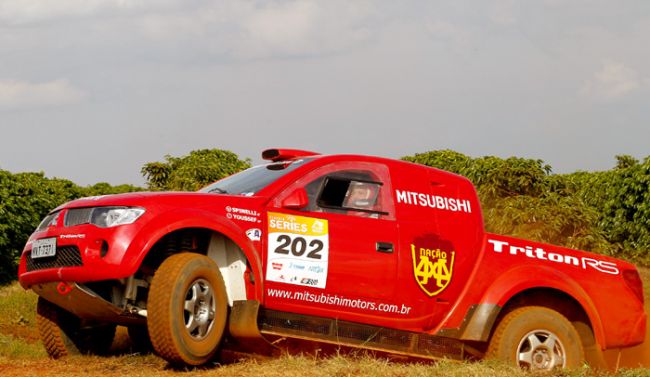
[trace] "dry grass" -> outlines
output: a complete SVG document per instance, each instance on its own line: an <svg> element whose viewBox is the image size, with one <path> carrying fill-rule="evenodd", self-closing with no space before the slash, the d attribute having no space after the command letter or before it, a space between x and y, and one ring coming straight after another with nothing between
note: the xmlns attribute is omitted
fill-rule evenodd
<svg viewBox="0 0 650 377"><path fill-rule="evenodd" d="M54 361L46 358L35 360L0 358L0 376L33 376L38 377L61 376L100 376L105 377L114 376L118 377L129 376L135 377L146 376L177 376L181 375L226 377L230 376L253 377L298 377L309 376L320 377L341 376L406 377L461 377L470 376L483 377L576 376L611 376L604 372L596 372L587 368L574 371L560 371L553 374L545 373L528 373L515 368L494 362L472 363L463 363L441 362L434 364L406 364L390 362L386 360L369 357L338 356L322 359L300 356L285 356L281 358L264 361L246 360L223 366L179 371L169 368L163 360L151 355L147 356L132 355L115 357L71 357L63 361ZM621 376L650 376L646 370L621 372Z"/></svg>
<svg viewBox="0 0 650 377"><path fill-rule="evenodd" d="M0 288L0 357L22 358L33 359L41 359L47 357L46 353L39 341L37 333L35 329L35 317L36 295L29 291L25 291L17 284Z"/></svg>
<svg viewBox="0 0 650 377"><path fill-rule="evenodd" d="M336 355L325 358L286 355L280 358L264 360L247 359L226 365L211 365L204 368L181 370L172 369L165 361L153 355L129 354L130 343L124 329L120 328L113 347L113 356L104 357L92 356L71 357L61 360L52 360L48 358L38 339L34 316L36 297L31 291L25 291L16 284L0 288L0 377L21 376L47 377L52 376L138 377L143 376L206 376L277 377L331 376L416 377L433 376L456 377L475 376L486 377L563 376L571 377L594 376L650 376L650 369L643 368L620 370L616 373L593 370L587 367L577 370L548 373L528 373L495 361L468 363L443 362L433 363L401 363L373 357L366 354L348 355ZM650 290L650 269L642 269L641 274L646 287L646 295Z"/></svg>

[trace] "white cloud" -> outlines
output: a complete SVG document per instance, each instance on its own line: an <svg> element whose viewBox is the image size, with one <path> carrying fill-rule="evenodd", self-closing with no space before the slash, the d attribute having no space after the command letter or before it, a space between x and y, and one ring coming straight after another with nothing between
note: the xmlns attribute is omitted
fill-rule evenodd
<svg viewBox="0 0 650 377"><path fill-rule="evenodd" d="M581 89L581 93L601 99L613 99L621 97L638 90L643 86L644 80L637 71L620 62L606 61L603 64L601 69L594 74L592 78L587 81Z"/></svg>
<svg viewBox="0 0 650 377"><path fill-rule="evenodd" d="M233 32L241 28L237 25L255 9L255 3L227 0L206 4L202 6L189 6L174 12L148 12L141 17L134 20L137 26L137 32L151 39L164 42L181 40L185 38L205 37L211 44L233 37Z"/></svg>
<svg viewBox="0 0 650 377"><path fill-rule="evenodd" d="M513 25L517 22L516 9L515 9L518 4L515 0L500 0L492 2L488 9L487 13L490 20L496 24L502 26L509 26Z"/></svg>
<svg viewBox="0 0 650 377"><path fill-rule="evenodd" d="M82 100L86 95L79 89L70 84L67 80L59 79L53 81L41 83L32 83L12 80L0 81L0 109L10 109L60 105L76 103Z"/></svg>
<svg viewBox="0 0 650 377"><path fill-rule="evenodd" d="M143 46L158 48L186 49L193 54L199 52L226 56L237 59L260 59L291 56L319 55L339 52L366 42L372 35L378 23L376 6L368 0L349 1L345 0L244 1L238 0L202 1L164 0L0 0L0 27L5 39L17 36L23 36L30 31L69 29L83 27L101 43L127 34L131 45L141 42Z"/></svg>
<svg viewBox="0 0 650 377"><path fill-rule="evenodd" d="M153 9L168 6L169 4L178 2L178 0L56 0L52 1L48 0L2 0L0 3L0 20L10 24L25 24L43 21L52 19L70 17L85 17L108 11L118 10L125 11L137 9Z"/></svg>
<svg viewBox="0 0 650 377"><path fill-rule="evenodd" d="M472 36L470 31L455 24L444 20L436 20L434 21L430 21L426 24L426 28L433 38L439 39L447 42L452 50L456 52L466 52L472 48Z"/></svg>
<svg viewBox="0 0 650 377"><path fill-rule="evenodd" d="M365 1L353 1L333 0L325 2L312 0L255 2L244 2L232 0L224 0L214 4L186 9L181 13L154 12L146 14L139 22L141 33L147 37L163 42L186 40L195 46L198 38L202 38L199 44L207 51L227 54L233 57L247 59L319 54L337 52L366 41L370 36L368 21L373 15L373 7Z"/></svg>
<svg viewBox="0 0 650 377"><path fill-rule="evenodd" d="M107 5L108 1L100 0L64 0L50 1L28 0L5 0L0 3L0 19L12 24L20 24L38 21L64 16L77 16L90 14Z"/></svg>
<svg viewBox="0 0 650 377"><path fill-rule="evenodd" d="M280 4L256 11L244 22L244 28L253 41L272 49L285 49L289 51L303 47L317 31L320 26L317 21L322 14L322 9L314 2L304 1L300 2Z"/></svg>

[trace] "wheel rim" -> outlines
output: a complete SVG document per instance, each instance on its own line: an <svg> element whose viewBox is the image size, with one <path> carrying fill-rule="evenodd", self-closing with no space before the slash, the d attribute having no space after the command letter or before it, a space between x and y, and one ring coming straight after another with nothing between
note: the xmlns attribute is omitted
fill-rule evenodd
<svg viewBox="0 0 650 377"><path fill-rule="evenodd" d="M209 333L213 327L215 318L216 304L214 295L214 291L210 283L204 279L196 279L190 286L186 294L184 304L184 313L185 327L191 337L197 340L205 338Z"/></svg>
<svg viewBox="0 0 650 377"><path fill-rule="evenodd" d="M546 330L534 330L525 335L521 341L517 349L518 360L520 367L527 369L544 370L550 370L556 367L566 367L566 356L564 348L559 338L554 334Z"/></svg>

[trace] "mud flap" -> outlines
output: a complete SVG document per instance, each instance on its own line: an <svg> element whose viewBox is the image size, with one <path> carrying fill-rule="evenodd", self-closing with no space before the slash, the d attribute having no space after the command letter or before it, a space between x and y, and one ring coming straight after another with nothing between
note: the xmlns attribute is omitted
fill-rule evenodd
<svg viewBox="0 0 650 377"><path fill-rule="evenodd" d="M235 342L234 347L237 351L267 356L277 355L282 351L276 347L263 337L258 326L258 320L260 304L258 300L240 300L233 302L229 318L229 333Z"/></svg>
<svg viewBox="0 0 650 377"><path fill-rule="evenodd" d="M599 369L606 369L610 368L604 357L602 349L595 339L591 328L583 322L576 321L572 323L576 330L580 336L582 343L585 356L585 359L592 368Z"/></svg>

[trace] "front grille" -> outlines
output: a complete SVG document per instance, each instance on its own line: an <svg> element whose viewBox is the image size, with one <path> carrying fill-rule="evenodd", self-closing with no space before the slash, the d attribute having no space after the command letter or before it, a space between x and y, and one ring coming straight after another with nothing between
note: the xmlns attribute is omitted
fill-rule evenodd
<svg viewBox="0 0 650 377"><path fill-rule="evenodd" d="M63 246L57 248L55 256L40 258L33 260L29 251L26 257L27 271L31 271L52 268L77 266L81 266L83 265L80 252L77 246Z"/></svg>
<svg viewBox="0 0 650 377"><path fill-rule="evenodd" d="M93 208L77 208L75 209L69 209L66 213L64 223L66 227L72 226L89 223L91 219Z"/></svg>

